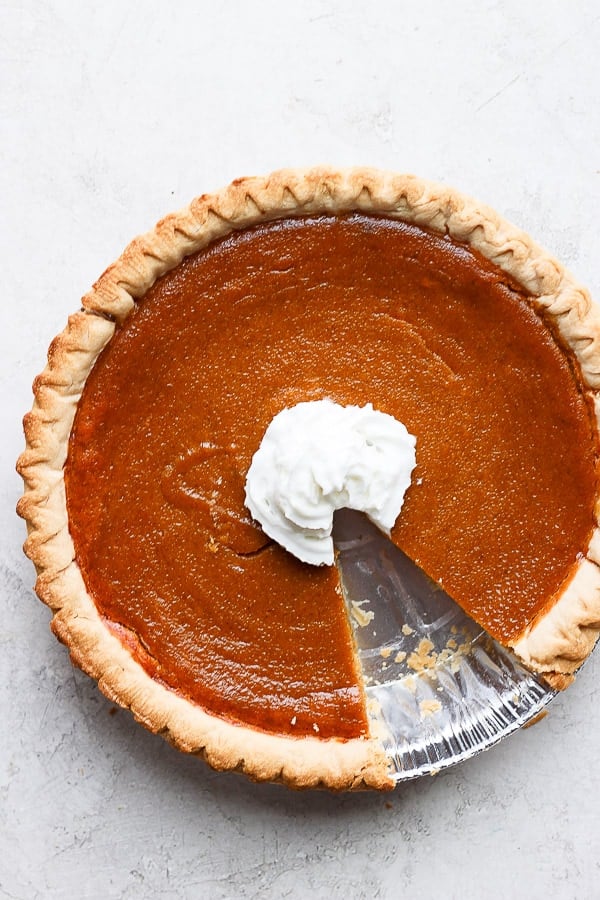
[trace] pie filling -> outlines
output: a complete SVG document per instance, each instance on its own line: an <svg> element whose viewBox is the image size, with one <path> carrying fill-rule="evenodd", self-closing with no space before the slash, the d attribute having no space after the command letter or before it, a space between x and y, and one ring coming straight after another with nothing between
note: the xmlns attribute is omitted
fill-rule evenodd
<svg viewBox="0 0 600 900"><path fill-rule="evenodd" d="M417 439L417 466L391 538L499 641L511 644L552 601L588 545L594 522L596 430L576 369L520 286L481 256L448 238L395 220L354 214L278 220L233 233L186 260L154 284L116 333L90 372L76 415L65 472L70 528L85 584L101 615L150 675L214 715L275 733L348 739L369 734L364 694L336 569L303 564L265 536L244 507L244 481L253 456L269 423L284 407L326 397L342 405L372 406L401 420Z"/></svg>

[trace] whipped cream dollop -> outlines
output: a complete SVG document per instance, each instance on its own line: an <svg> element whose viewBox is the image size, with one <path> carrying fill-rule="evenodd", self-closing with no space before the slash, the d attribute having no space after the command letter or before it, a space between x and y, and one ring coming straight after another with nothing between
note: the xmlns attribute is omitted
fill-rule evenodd
<svg viewBox="0 0 600 900"><path fill-rule="evenodd" d="M388 535L398 516L416 463L415 450L416 441L403 424L388 414L375 410L370 403L364 406L342 406L328 399L300 403L277 414L268 427L251 463L246 479L246 505L265 533L302 561L317 565L334 563L334 550L332 532L334 511L344 507L365 512L375 525Z"/></svg>

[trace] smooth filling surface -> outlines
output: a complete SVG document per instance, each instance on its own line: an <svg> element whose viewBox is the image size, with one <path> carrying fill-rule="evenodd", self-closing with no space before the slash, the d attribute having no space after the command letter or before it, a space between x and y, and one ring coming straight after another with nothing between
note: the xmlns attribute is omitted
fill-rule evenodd
<svg viewBox="0 0 600 900"><path fill-rule="evenodd" d="M325 397L343 405L372 406L399 419L418 440L417 466L392 538L494 636L507 644L550 604L589 542L593 524L596 433L573 366L517 284L487 261L449 239L397 221L355 214L281 220L232 234L183 262L148 291L97 361L87 381L74 424L65 472L70 528L85 583L102 616L151 675L214 714L276 733L346 738L368 734L363 691L336 570L303 564L265 537L244 508L244 483L250 462L270 421L284 407Z"/></svg>

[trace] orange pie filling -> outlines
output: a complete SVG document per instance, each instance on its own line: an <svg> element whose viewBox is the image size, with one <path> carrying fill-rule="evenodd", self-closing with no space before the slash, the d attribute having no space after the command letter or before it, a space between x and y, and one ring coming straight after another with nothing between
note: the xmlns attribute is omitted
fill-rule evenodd
<svg viewBox="0 0 600 900"><path fill-rule="evenodd" d="M513 644L531 621L550 605L587 548L594 525L596 427L575 366L522 287L474 251L447 238L389 218L350 214L284 219L235 232L190 257L155 283L114 335L92 369L77 409L65 471L70 529L85 584L101 615L150 675L214 715L275 733L349 739L369 734L363 689L336 569L304 565L266 537L244 508L244 483L251 459L275 414L302 401L329 398L342 405L372 405L402 422L417 439L417 467L391 538L451 594L472 617L504 644Z"/></svg>

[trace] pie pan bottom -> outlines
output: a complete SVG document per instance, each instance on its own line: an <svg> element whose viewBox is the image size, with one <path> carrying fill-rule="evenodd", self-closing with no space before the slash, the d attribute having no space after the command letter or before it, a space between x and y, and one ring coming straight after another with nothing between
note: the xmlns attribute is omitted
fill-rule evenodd
<svg viewBox="0 0 600 900"><path fill-rule="evenodd" d="M338 563L365 682L367 705L373 729L382 741L391 766L390 774L395 783L440 772L481 752L538 717L557 692L478 626L445 592L431 582L394 545L363 517L344 510L336 523Z"/></svg>

